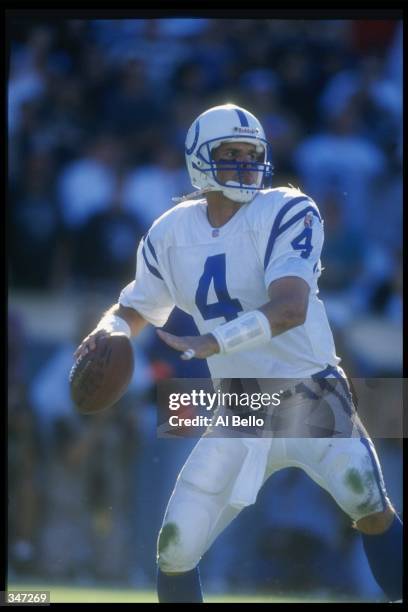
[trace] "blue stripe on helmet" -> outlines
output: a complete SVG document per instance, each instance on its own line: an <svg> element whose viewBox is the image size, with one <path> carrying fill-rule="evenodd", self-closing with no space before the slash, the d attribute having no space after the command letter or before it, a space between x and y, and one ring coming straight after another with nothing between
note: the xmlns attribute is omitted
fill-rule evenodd
<svg viewBox="0 0 408 612"><path fill-rule="evenodd" d="M186 154L190 155L194 150L196 146L198 141L200 129L199 122L197 119L195 127L195 134L193 142L191 146L192 147L185 147Z"/></svg>
<svg viewBox="0 0 408 612"><path fill-rule="evenodd" d="M242 127L249 127L249 123L247 118L245 114L242 110L238 109L235 109L238 115Z"/></svg>

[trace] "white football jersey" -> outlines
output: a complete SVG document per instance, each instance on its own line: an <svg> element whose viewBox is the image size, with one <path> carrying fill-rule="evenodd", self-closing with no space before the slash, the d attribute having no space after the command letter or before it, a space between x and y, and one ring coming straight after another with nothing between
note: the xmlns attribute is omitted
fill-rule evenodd
<svg viewBox="0 0 408 612"><path fill-rule="evenodd" d="M261 191L251 203L242 205L231 219L220 228L211 227L207 215L206 199L182 202L159 217L139 245L137 256L136 279L124 288L119 299L120 304L135 309L148 321L159 328L164 325L175 305L192 316L201 334L209 333L217 326L259 307L269 301L268 288L272 281L287 276L299 276L310 285L309 306L305 323L277 336L253 349L226 355L214 355L207 360L212 378L299 378L306 377L340 361L336 354L332 335L323 303L318 298L317 280L321 272L320 257L323 241L323 225L318 208L311 198L293 188L276 188Z"/></svg>

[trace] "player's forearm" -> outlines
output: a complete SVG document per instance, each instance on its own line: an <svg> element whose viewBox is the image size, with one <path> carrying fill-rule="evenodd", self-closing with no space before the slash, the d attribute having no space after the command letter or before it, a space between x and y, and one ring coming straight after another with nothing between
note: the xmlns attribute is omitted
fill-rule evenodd
<svg viewBox="0 0 408 612"><path fill-rule="evenodd" d="M112 315L119 317L125 321L128 325L131 331L131 335L134 336L138 335L141 331L148 323L137 311L132 308L122 306L122 305L117 303L110 308L103 316Z"/></svg>
<svg viewBox="0 0 408 612"><path fill-rule="evenodd" d="M258 309L265 315L269 322L271 330L272 336L276 336L303 324L306 319L309 299L310 287L302 278L289 276L278 279L270 283L268 291L269 301Z"/></svg>
<svg viewBox="0 0 408 612"><path fill-rule="evenodd" d="M303 324L306 320L307 308L307 303L281 300L271 300L258 309L268 318L271 329L272 336L276 336L296 327Z"/></svg>
<svg viewBox="0 0 408 612"><path fill-rule="evenodd" d="M241 350L248 350L269 341L273 337L304 323L306 318L309 288L305 292L302 287L302 294L295 299L292 294L291 298L285 291L272 294L271 300L259 308L245 313L241 316L215 328L208 336L214 336L218 345L218 350L213 350L212 354L218 353L225 354L231 353ZM196 355L197 350L193 347Z"/></svg>

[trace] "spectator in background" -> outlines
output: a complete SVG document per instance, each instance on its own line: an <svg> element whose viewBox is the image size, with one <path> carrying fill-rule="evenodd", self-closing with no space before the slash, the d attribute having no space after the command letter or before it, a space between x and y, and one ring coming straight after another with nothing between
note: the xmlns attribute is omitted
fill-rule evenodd
<svg viewBox="0 0 408 612"><path fill-rule="evenodd" d="M35 572L37 558L38 530L40 515L40 505L39 484L41 480L41 470L37 423L28 396L28 384L26 362L27 348L27 339L22 318L17 311L9 308L8 319L8 410L7 414L8 434L8 454L7 471L8 491L8 535L9 561L11 565L11 576L26 576Z"/></svg>
<svg viewBox="0 0 408 612"><path fill-rule="evenodd" d="M92 21L92 29L95 35L95 39L99 46L103 48L109 64L117 68L122 64L132 60L142 61L147 67L147 78L149 89L160 97L163 91L167 91L167 82L176 66L189 54L189 47L180 36L167 36L161 25L160 20L154 19L129 19L127 20L118 20Z"/></svg>
<svg viewBox="0 0 408 612"><path fill-rule="evenodd" d="M385 253L373 249L371 253L372 258L367 260L362 278L362 290L360 294L356 294L354 317L344 329L343 337L348 353L353 358L355 365L354 371L360 376L371 377L402 377L403 339L401 331L402 327L402 255L398 250L394 253Z"/></svg>
<svg viewBox="0 0 408 612"><path fill-rule="evenodd" d="M327 238L324 246L322 262L324 267L330 273L323 273L320 283L322 292L326 295L337 292L340 294L360 280L366 244L364 238L351 227L341 201L341 195L337 189L327 192L326 196L321 202L322 215L324 219Z"/></svg>
<svg viewBox="0 0 408 612"><path fill-rule="evenodd" d="M349 226L363 235L370 220L370 204L376 193L376 183L386 170L386 160L381 150L373 143L359 134L360 117L356 105L352 101L328 119L326 130L315 135L308 137L300 143L294 153L294 162L301 181L302 188L319 202L325 197L327 190L335 184L339 193L343 195L342 207Z"/></svg>
<svg viewBox="0 0 408 612"><path fill-rule="evenodd" d="M291 111L306 126L314 126L316 123L316 112L315 95L310 94L311 91L318 92L318 78L319 74L312 56L308 48L306 41L302 42L302 38L298 39L294 38L289 46L287 43L276 53L276 64L278 73L281 79L281 99L283 107Z"/></svg>
<svg viewBox="0 0 408 612"><path fill-rule="evenodd" d="M368 231L363 235L352 228L348 222L337 193L333 190L322 202L322 213L325 220L326 239L322 254L323 271L320 282L320 288L329 318L334 327L339 351L344 352L344 368L350 373L363 372L367 375L379 375L378 365L382 362L387 371L400 360L399 340L402 318L402 302L399 288L400 268L397 255L395 258L382 246L380 241L373 241ZM398 369L394 375L400 375ZM378 345L383 345L380 351ZM372 316L376 318L370 322Z"/></svg>
<svg viewBox="0 0 408 612"><path fill-rule="evenodd" d="M211 104L209 96L202 98L198 96L193 92L189 92L182 98L175 97L171 103L172 125L172 142L181 155L181 159L184 152L185 134L189 127L188 122L188 118L196 113L197 109L205 109L207 105Z"/></svg>
<svg viewBox="0 0 408 612"><path fill-rule="evenodd" d="M53 433L56 427L55 422L68 423L67 428L78 428L80 424L80 417L74 409L70 394L68 377L73 361L72 355L75 348L76 339L80 337L87 325L94 321L94 314L90 315L87 306L84 310L81 306L78 310L80 314L74 339L69 338L64 342L58 343L44 364L33 377L29 388L30 398L39 426L40 442L48 460L51 447ZM68 426L71 421L73 426ZM93 303L91 298L88 302Z"/></svg>
<svg viewBox="0 0 408 612"><path fill-rule="evenodd" d="M348 221L348 218L343 206L341 193L336 188L332 188L321 201L321 209L325 225L326 238L322 253L322 263L323 269L320 281L320 291L324 299L329 318L333 325L340 328L344 326L350 319L356 315L356 304L353 298L354 292L360 293L361 278L365 262L366 243L360 232L356 231Z"/></svg>
<svg viewBox="0 0 408 612"><path fill-rule="evenodd" d="M395 26L392 39L391 38L390 44L386 52L387 53L385 69L385 75L388 76L397 87L401 90L403 81L403 26L402 22L398 22Z"/></svg>
<svg viewBox="0 0 408 612"><path fill-rule="evenodd" d="M403 304L402 299L403 295L402 274L402 251L396 249L393 254L390 264L391 270L389 275L382 279L382 282L378 284L375 291L372 296L371 306L374 313L380 314L386 318L391 322L393 322L399 326L402 326L402 314Z"/></svg>
<svg viewBox="0 0 408 612"><path fill-rule="evenodd" d="M245 99L244 107L251 104L250 99L254 95L253 111L260 119L265 130L266 137L272 148L273 163L280 177L280 182L285 183L285 175L289 182L293 175L292 152L299 139L301 126L297 117L281 103L282 81L275 72L266 68L246 71L240 78L240 89Z"/></svg>
<svg viewBox="0 0 408 612"><path fill-rule="evenodd" d="M124 210L123 203L123 179L118 177L115 191L112 196L112 200L107 209L91 215L88 219L72 236L72 266L71 275L75 286L85 288L89 290L106 290L114 294L135 275L135 254L144 229L132 211Z"/></svg>
<svg viewBox="0 0 408 612"><path fill-rule="evenodd" d="M68 230L77 230L96 212L106 211L114 198L116 183L116 173L120 164L122 152L121 146L117 138L111 134L103 131L97 135L90 136L84 155L63 167L57 179L57 185L59 204L63 221Z"/></svg>
<svg viewBox="0 0 408 612"><path fill-rule="evenodd" d="M262 558L258 579L260 589L268 588L277 591L297 590L300 594L314 591L320 587L324 591L336 590L339 595L355 595L359 590L359 577L353 572L352 553L353 534L348 528L346 517L327 494L313 482L299 469L291 468L278 471L272 476L271 481L261 492L264 502L263 507L268 509L262 517L265 526L263 532L253 546L257 546ZM344 563L338 563L340 557L348 560ZM301 498L302 508L300 513L298 502ZM373 581L376 593L381 593Z"/></svg>
<svg viewBox="0 0 408 612"><path fill-rule="evenodd" d="M133 134L138 141L145 138L145 134L150 132L150 128L162 119L163 108L158 108L156 97L148 83L146 74L147 68L147 62L133 58L129 58L118 67L118 73L111 87L106 91L103 101L103 124L112 125L121 138L131 138Z"/></svg>
<svg viewBox="0 0 408 612"><path fill-rule="evenodd" d="M161 89L166 90L167 82L176 66L188 56L189 52L189 45L180 37L168 36L164 33L160 24L160 20L149 19L144 22L143 35L138 39L137 43L128 45L123 55L129 55L145 61L147 68L147 76L151 90L157 90L159 94Z"/></svg>
<svg viewBox="0 0 408 612"><path fill-rule="evenodd" d="M55 73L49 87L49 94L43 104L41 115L41 122L36 131L35 140L36 144L52 154L59 168L68 164L73 160L79 157L90 125L89 115L85 103L88 91L87 84L79 75L73 75L66 66L61 66Z"/></svg>
<svg viewBox="0 0 408 612"><path fill-rule="evenodd" d="M58 270L61 256L61 249L62 225L55 197L53 180L54 176L54 164L51 156L48 152L33 151L27 159L24 175L26 180L18 184L18 188L13 195L14 203L10 211L10 240L9 249L11 265L11 283L13 287L40 290L51 289L57 281Z"/></svg>
<svg viewBox="0 0 408 612"><path fill-rule="evenodd" d="M9 84L8 91L8 105L9 135L14 136L21 126L21 110L24 103L40 99L47 93L48 81L48 60L53 41L54 32L52 28L45 26L38 25L33 27L28 36L27 42L23 45L15 43L12 48Z"/></svg>
<svg viewBox="0 0 408 612"><path fill-rule="evenodd" d="M93 552L92 573L96 579L122 584L128 584L133 572L133 563L142 564L139 551L135 551L132 539L133 521L132 497L129 492L129 484L133 479L134 464L142 459L139 437L139 418L134 412L145 409L144 405L136 405L133 397L125 396L114 408L95 415L92 425L92 434L94 438L94 446L89 456L88 473L86 494L92 519L91 539Z"/></svg>
<svg viewBox="0 0 408 612"><path fill-rule="evenodd" d="M189 189L188 174L182 166L183 161L181 152L171 143L171 138L166 139L162 136L155 146L152 146L153 158L151 163L141 166L129 173L124 182L123 192L124 206L126 210L134 214L141 224L144 232L148 230L155 219L174 205L170 198L172 193L175 197L181 193L187 193Z"/></svg>
<svg viewBox="0 0 408 612"><path fill-rule="evenodd" d="M314 592L318 589L321 596L332 595L358 597L381 598L382 594L374 580L358 538L349 530L345 516L326 493L313 482L299 469L290 468L277 471L259 493L259 500L263 502L262 507L245 508L241 516L242 523L239 528L233 524L219 537L202 561L202 577L220 592L242 592L255 587L257 593L287 594L297 592L301 595ZM233 544L240 540L240 554L242 561L238 568L234 562ZM337 561L343 555L347 560L347 564L341 564ZM299 508L299 499L303 499L301 512ZM320 521L315 520L317 507ZM278 497L281 503L275 503Z"/></svg>
<svg viewBox="0 0 408 612"><path fill-rule="evenodd" d="M170 83L171 89L178 102L183 100L187 96L195 95L197 99L201 101L203 97L209 95L216 96L233 84L231 72L236 64L237 60L230 44L226 43L226 31L225 24L217 20L206 20L205 27L190 39L189 50L183 62L178 65L174 71Z"/></svg>
<svg viewBox="0 0 408 612"><path fill-rule="evenodd" d="M357 66L337 73L329 80L322 94L320 101L320 108L324 115L329 118L337 116L352 105L358 116L357 130L360 135L379 146L387 155L392 155L395 149L402 120L402 91L399 85L390 79L386 74L384 58L374 55L368 55L359 59Z"/></svg>
<svg viewBox="0 0 408 612"><path fill-rule="evenodd" d="M135 348L135 374L126 395L112 410L88 417L79 415L74 408L70 395L68 375L73 361L73 352L77 343L75 339L59 346L31 383L30 394L39 431L37 440L42 450L43 465L41 494L42 498L41 513L42 521L39 536L38 571L49 579L56 580L65 579L86 580L98 578L125 581L132 570L133 552L130 547L132 522L128 485L132 478L135 461L139 458L139 434L141 414L152 383L150 368L140 346ZM89 303L81 313L78 323L77 338L81 337L94 317L95 307L90 314Z"/></svg>
<svg viewBox="0 0 408 612"><path fill-rule="evenodd" d="M39 540L38 572L50 581L85 579L90 576L92 554L90 540L91 522L87 484L87 463L95 451L96 428L85 427L68 416L55 415L52 422L50 436L47 449L50 459L44 467L42 494L43 501L41 510L42 524Z"/></svg>
<svg viewBox="0 0 408 612"><path fill-rule="evenodd" d="M50 451L53 459L46 465L44 500L42 512L43 523L39 548L39 571L50 580L72 580L78 583L98 579L122 584L128 582L132 555L130 533L132 527L128 491L132 466L138 451L138 433L135 427L136 421L120 402L115 408L115 412L107 411L95 415L90 419L83 419L79 422L60 416L53 421Z"/></svg>
<svg viewBox="0 0 408 612"><path fill-rule="evenodd" d="M398 249L395 253L395 269L391 284L391 290L389 293L389 299L386 301L384 310L387 317L401 327L403 323L403 256L402 249Z"/></svg>
<svg viewBox="0 0 408 612"><path fill-rule="evenodd" d="M379 20L373 19L357 19L349 22L349 44L354 51L361 55L367 55L374 52L385 53L392 42L396 31L401 23L394 19L383 19Z"/></svg>
<svg viewBox="0 0 408 612"><path fill-rule="evenodd" d="M395 164L390 170L377 184L377 190L370 206L370 218L364 233L365 240L367 244L367 250L369 250L368 245L378 248L392 256L395 250L402 250L403 238L403 205L402 162L402 158L400 161L395 160Z"/></svg>

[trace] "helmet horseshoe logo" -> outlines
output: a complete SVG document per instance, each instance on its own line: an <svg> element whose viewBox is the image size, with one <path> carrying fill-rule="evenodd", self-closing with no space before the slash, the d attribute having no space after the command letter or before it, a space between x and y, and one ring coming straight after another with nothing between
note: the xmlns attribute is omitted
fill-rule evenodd
<svg viewBox="0 0 408 612"><path fill-rule="evenodd" d="M196 146L198 141L200 129L199 122L197 119L195 127L195 133L193 142L191 146L192 147L187 147L187 144L185 149L187 154L190 155L194 150Z"/></svg>

